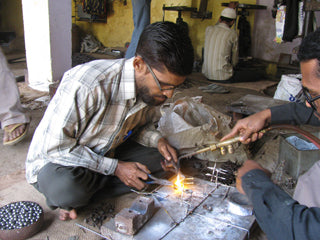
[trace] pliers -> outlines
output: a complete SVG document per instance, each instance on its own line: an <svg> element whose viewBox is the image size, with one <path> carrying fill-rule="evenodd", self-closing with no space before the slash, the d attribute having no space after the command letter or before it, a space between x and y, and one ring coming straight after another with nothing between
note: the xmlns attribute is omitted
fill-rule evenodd
<svg viewBox="0 0 320 240"><path fill-rule="evenodd" d="M171 181L164 179L157 178L150 174L148 174L148 176L150 179L149 181L149 178L146 182L146 184L155 184L164 185L171 186L174 184Z"/></svg>
<svg viewBox="0 0 320 240"><path fill-rule="evenodd" d="M171 161L165 160L167 159L163 159L161 160L164 165L172 169L171 171L177 173L179 173L180 169L180 165L179 160L178 158L178 163L174 162L173 160Z"/></svg>

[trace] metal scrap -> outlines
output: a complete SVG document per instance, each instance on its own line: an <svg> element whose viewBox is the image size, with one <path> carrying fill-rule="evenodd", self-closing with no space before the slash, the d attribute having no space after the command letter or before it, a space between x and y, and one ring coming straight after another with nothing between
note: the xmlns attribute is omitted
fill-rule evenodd
<svg viewBox="0 0 320 240"><path fill-rule="evenodd" d="M85 223L91 226L100 228L102 225L104 220L108 218L109 217L114 217L114 206L110 203L106 204L104 204L100 206L93 209L89 217L85 218Z"/></svg>

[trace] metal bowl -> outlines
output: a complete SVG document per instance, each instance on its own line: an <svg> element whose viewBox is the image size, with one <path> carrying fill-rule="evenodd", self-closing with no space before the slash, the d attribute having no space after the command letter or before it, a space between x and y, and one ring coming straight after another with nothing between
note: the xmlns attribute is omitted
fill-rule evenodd
<svg viewBox="0 0 320 240"><path fill-rule="evenodd" d="M0 240L23 240L31 237L40 231L43 225L44 219L44 213L42 207L38 204L34 202L25 201L16 202L10 203L0 208ZM21 221L24 224L20 224Z"/></svg>

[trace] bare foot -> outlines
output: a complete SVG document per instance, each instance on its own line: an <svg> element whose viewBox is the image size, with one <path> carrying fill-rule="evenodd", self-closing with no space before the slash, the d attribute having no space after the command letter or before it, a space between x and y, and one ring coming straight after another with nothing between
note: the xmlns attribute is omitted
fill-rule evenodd
<svg viewBox="0 0 320 240"><path fill-rule="evenodd" d="M3 144L6 145L12 145L22 140L25 136L27 125L28 124L13 124L6 126L4 130Z"/></svg>
<svg viewBox="0 0 320 240"><path fill-rule="evenodd" d="M60 209L59 215L59 219L63 221L70 220L70 219L73 220L77 218L77 214L75 209L73 209L69 211L62 209Z"/></svg>

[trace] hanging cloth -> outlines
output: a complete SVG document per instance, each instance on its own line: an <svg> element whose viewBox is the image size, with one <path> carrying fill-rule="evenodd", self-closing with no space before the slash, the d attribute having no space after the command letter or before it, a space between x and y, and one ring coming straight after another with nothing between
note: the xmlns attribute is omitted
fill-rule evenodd
<svg viewBox="0 0 320 240"><path fill-rule="evenodd" d="M298 24L299 3L300 0L286 0L285 2L286 8L285 23L283 36L282 40L285 41L289 41L291 42L298 34L299 27Z"/></svg>
<svg viewBox="0 0 320 240"><path fill-rule="evenodd" d="M250 24L247 20L246 17L241 15L239 18L238 26L239 32L239 57L245 57L250 56L251 52L250 53L251 45L251 31Z"/></svg>

